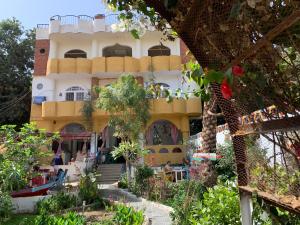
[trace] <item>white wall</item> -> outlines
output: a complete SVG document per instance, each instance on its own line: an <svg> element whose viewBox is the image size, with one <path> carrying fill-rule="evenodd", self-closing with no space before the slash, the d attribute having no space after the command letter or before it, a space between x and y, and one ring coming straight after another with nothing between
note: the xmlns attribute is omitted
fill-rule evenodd
<svg viewBox="0 0 300 225"><path fill-rule="evenodd" d="M91 52L92 42L88 40L78 39L76 38L78 34L73 34L73 37L71 38L69 37L65 39L58 41L57 53L57 57L60 58L64 58L64 54L68 51L75 49L79 49L85 51L87 54L87 58L91 58Z"/></svg>
<svg viewBox="0 0 300 225"><path fill-rule="evenodd" d="M71 79L58 79L60 80L56 80L56 86L55 97L55 101L65 101L65 90L73 86L78 86L83 88L86 92L90 90L91 88L91 79L75 79L77 80ZM60 97L60 93L62 94Z"/></svg>
<svg viewBox="0 0 300 225"><path fill-rule="evenodd" d="M144 76L144 80L145 82L149 82L152 79L154 79L154 82L157 83L164 83L169 85L171 90L174 91L179 88L183 91L186 92L192 93L195 88L196 90L197 86L195 82L190 82L186 79L184 79L181 72L179 71L177 71L172 73L159 72L151 74L146 75Z"/></svg>
<svg viewBox="0 0 300 225"><path fill-rule="evenodd" d="M147 56L148 54L148 50L149 48L160 44L161 43L166 46L169 47L171 51L171 55L180 55L180 44L179 39L176 40L172 42L173 41L162 41L163 35L159 32L155 31L157 32L147 32L141 39L141 53L143 56Z"/></svg>
<svg viewBox="0 0 300 225"><path fill-rule="evenodd" d="M47 77L43 76L34 76L32 82L32 96L46 96L46 100L48 101L52 101L54 100L55 82L53 79L48 79ZM37 87L38 84L42 84L43 85L42 89L38 90Z"/></svg>
<svg viewBox="0 0 300 225"><path fill-rule="evenodd" d="M87 58L91 58L97 56L101 57L103 48L117 44L128 46L132 48L132 56L136 58L140 58L142 56L148 56L148 49L161 43L170 48L171 52L171 55L180 55L180 43L178 39L173 42L169 41L162 41L163 35L159 32L148 32L138 40L134 39L130 33L126 32L118 32L114 33L110 32L104 32L93 34L72 33L62 34L58 36L52 37L50 41L50 58L64 58L64 54L68 51L74 49L80 49L87 52ZM93 48L97 48L94 51Z"/></svg>

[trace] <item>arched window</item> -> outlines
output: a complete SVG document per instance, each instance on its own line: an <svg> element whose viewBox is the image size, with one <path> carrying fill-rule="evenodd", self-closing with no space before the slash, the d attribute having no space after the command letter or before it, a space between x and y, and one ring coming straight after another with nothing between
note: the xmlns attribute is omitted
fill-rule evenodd
<svg viewBox="0 0 300 225"><path fill-rule="evenodd" d="M173 124L166 120L161 120L154 122L148 129L146 133L146 144L149 145L175 145L182 144L182 134L180 130Z"/></svg>
<svg viewBox="0 0 300 225"><path fill-rule="evenodd" d="M85 51L77 49L73 49L75 50L71 50L67 52L64 54L64 58L87 58L87 53Z"/></svg>
<svg viewBox="0 0 300 225"><path fill-rule="evenodd" d="M65 95L65 100L68 101L83 101L85 98L87 94L85 90L82 88L78 86L74 86L72 87L71 87L67 89L66 88Z"/></svg>
<svg viewBox="0 0 300 225"><path fill-rule="evenodd" d="M62 130L61 129L62 133L71 134L79 134L85 132L86 130L84 126L80 124L74 123L73 123L66 125Z"/></svg>
<svg viewBox="0 0 300 225"><path fill-rule="evenodd" d="M150 57L157 56L169 56L170 54L170 49L167 47L163 45L156 45L158 46L154 46L148 49L148 56L152 56Z"/></svg>
<svg viewBox="0 0 300 225"><path fill-rule="evenodd" d="M169 153L168 149L164 148L163 148L159 150L159 153Z"/></svg>
<svg viewBox="0 0 300 225"><path fill-rule="evenodd" d="M175 147L172 151L174 153L181 153L182 151L179 147Z"/></svg>
<svg viewBox="0 0 300 225"><path fill-rule="evenodd" d="M128 46L118 45L120 44L114 44L116 45L106 47L104 48L102 53L104 57L119 57L132 56L132 48Z"/></svg>

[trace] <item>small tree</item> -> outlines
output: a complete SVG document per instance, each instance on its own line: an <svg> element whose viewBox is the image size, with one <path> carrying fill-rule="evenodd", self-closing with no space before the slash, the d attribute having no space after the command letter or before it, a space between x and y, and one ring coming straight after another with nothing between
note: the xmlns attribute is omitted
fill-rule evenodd
<svg viewBox="0 0 300 225"><path fill-rule="evenodd" d="M58 137L56 134L50 137L49 137L45 131L38 130L35 124L26 124L19 130L21 131L16 131L16 125L6 125L0 126L0 189L5 192L19 189L23 187L27 183L29 178L31 178L32 174L32 167L36 165L40 157L44 156L48 153L42 150L46 148L45 147L49 149L51 145L53 139Z"/></svg>
<svg viewBox="0 0 300 225"><path fill-rule="evenodd" d="M122 154L126 161L128 181L130 182L130 164L134 162L145 153L139 143L140 134L143 130L147 122L150 117L149 110L150 107L148 99L146 98L147 94L145 89L137 83L136 79L131 75L122 75L116 82L109 86L98 89L99 97L96 103L96 107L108 111L110 115L109 122L109 126L113 127L115 130L114 136L121 138L122 141L119 148L115 148L112 155L116 158Z"/></svg>

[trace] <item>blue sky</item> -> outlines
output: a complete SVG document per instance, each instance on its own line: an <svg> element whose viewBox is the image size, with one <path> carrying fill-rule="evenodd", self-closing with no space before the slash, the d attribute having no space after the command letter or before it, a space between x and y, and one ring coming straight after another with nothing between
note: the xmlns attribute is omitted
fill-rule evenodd
<svg viewBox="0 0 300 225"><path fill-rule="evenodd" d="M0 20L15 17L20 20L23 26L28 29L34 27L38 24L48 23L50 17L54 15L88 15L93 16L98 13L105 13L105 8L103 5L102 0L0 0Z"/></svg>

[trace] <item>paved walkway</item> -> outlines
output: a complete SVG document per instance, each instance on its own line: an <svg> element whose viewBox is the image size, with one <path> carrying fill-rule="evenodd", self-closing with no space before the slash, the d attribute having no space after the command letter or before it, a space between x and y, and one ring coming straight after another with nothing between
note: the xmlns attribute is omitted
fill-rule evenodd
<svg viewBox="0 0 300 225"><path fill-rule="evenodd" d="M143 210L145 215L150 219L152 220L152 225L171 225L172 223L171 219L169 215L173 208L158 203L146 200L142 198L139 198L132 194L124 190L116 188L115 186L111 185L101 185L101 193L103 197L104 198L108 198L117 201L125 202L127 206L131 206L137 210Z"/></svg>

